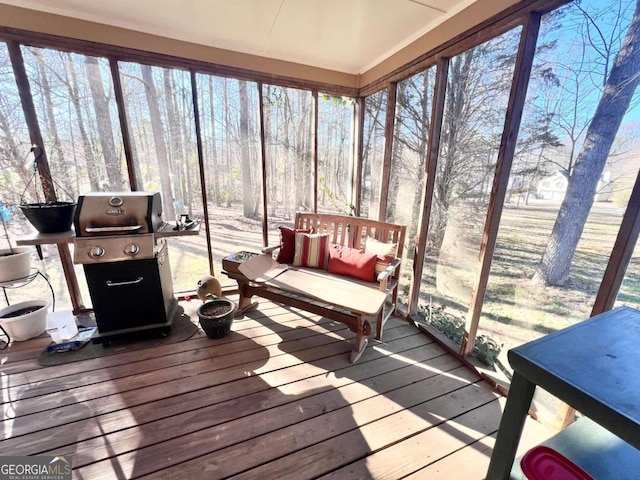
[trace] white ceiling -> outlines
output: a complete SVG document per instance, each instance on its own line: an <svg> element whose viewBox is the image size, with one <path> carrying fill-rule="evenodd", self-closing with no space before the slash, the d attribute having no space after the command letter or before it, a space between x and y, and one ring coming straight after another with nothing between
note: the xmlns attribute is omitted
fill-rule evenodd
<svg viewBox="0 0 640 480"><path fill-rule="evenodd" d="M185 41L355 74L364 72L469 5L476 0L54 0L0 0L3 3L139 31Z"/></svg>

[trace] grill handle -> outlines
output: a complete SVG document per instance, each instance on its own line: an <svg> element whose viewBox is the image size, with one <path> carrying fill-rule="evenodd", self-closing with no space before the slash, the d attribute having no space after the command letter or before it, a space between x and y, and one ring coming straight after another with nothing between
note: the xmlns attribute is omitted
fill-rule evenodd
<svg viewBox="0 0 640 480"><path fill-rule="evenodd" d="M140 283L143 281L143 277L139 277L135 280L119 282L113 282L109 280L106 281L106 285L109 287L116 287L121 286L132 285Z"/></svg>
<svg viewBox="0 0 640 480"><path fill-rule="evenodd" d="M142 225L135 225L131 226L115 226L93 227L85 227L86 232L91 233L117 232L130 232L140 230L142 227Z"/></svg>

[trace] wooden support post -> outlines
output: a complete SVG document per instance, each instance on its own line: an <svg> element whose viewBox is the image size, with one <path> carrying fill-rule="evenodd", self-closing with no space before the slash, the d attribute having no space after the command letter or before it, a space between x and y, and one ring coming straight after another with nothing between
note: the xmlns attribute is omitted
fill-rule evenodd
<svg viewBox="0 0 640 480"><path fill-rule="evenodd" d="M432 102L431 122L429 132L429 140L425 170L425 179L423 183L422 201L417 238L414 241L413 277L411 281L408 305L408 315L414 314L417 310L422 277L427 238L437 166L442 125L444 114L445 99L449 64L449 59L442 58L438 62L436 69L436 77L434 94Z"/></svg>
<svg viewBox="0 0 640 480"><path fill-rule="evenodd" d="M114 58L109 60L111 74L114 88L114 92L118 113L125 157L130 187L132 191L137 191L139 187L137 179L135 165L133 157L133 150L129 131L121 79L119 73L118 63Z"/></svg>
<svg viewBox="0 0 640 480"><path fill-rule="evenodd" d="M363 154L363 140L365 104L363 97L357 97L355 103L352 118L352 164L353 168L352 183L351 203L355 211L350 212L357 216L360 216L361 207Z"/></svg>
<svg viewBox="0 0 640 480"><path fill-rule="evenodd" d="M264 117L264 104L263 85L261 81L257 83L259 99L259 125L261 154L262 176L262 192L263 214L262 224L263 242L264 247L268 246L268 217L267 194L267 190L268 186L267 181L266 154L265 132Z"/></svg>
<svg viewBox="0 0 640 480"><path fill-rule="evenodd" d="M466 356L472 353L483 303L502 212L517 140L529 79L536 47L541 15L537 13L532 13L522 30L510 93L504 127L499 150L491 195L488 208L475 283L466 323L465 331L461 347L461 355Z"/></svg>
<svg viewBox="0 0 640 480"><path fill-rule="evenodd" d="M379 221L386 221L387 201L389 190L389 183L391 172L391 167L393 148L393 139L395 120L397 83L389 83L387 89L387 98L385 124L385 144L383 162L383 166L381 174L380 198L378 218Z"/></svg>
<svg viewBox="0 0 640 480"><path fill-rule="evenodd" d="M21 101L24 114L32 144L38 147L39 160L37 166L41 181L46 202L52 202L57 200L49 167L43 140L39 125L22 54L19 46L16 42L8 41L7 46ZM85 309L67 242L57 243L58 250L74 312L76 313Z"/></svg>
<svg viewBox="0 0 640 480"><path fill-rule="evenodd" d="M312 119L312 126L313 130L312 135L312 149L313 181L313 212L317 214L318 202L318 127L319 105L318 91L314 90L312 93L313 102L312 111L313 116Z"/></svg>
<svg viewBox="0 0 640 480"><path fill-rule="evenodd" d="M591 312L591 316L597 315L613 308L615 301L624 278L625 273L637 242L640 230L640 172L639 172L616 238L602 281Z"/></svg>
<svg viewBox="0 0 640 480"><path fill-rule="evenodd" d="M46 202L52 202L57 201L57 197L49 166L47 154L44 148L44 141L41 133L26 71L20 45L12 41L8 41L7 46L20 99L32 146L32 151L36 160L36 167L41 183L44 196Z"/></svg>
<svg viewBox="0 0 640 480"><path fill-rule="evenodd" d="M199 174L201 189L201 195L203 206L203 213L204 217L209 268L210 274L215 276L215 270L213 258L213 254L211 244L211 235L208 208L208 201L207 192L203 149L200 119L196 73L192 70L190 73L190 77L192 92L192 100L194 113L194 117Z"/></svg>

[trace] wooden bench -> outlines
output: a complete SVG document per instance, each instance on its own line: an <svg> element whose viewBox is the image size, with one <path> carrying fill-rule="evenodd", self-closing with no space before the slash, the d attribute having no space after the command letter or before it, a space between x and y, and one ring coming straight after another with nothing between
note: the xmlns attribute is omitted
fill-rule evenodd
<svg viewBox="0 0 640 480"><path fill-rule="evenodd" d="M376 339L381 341L384 324L395 311L398 295L398 284L406 230L405 226L358 217L330 214L298 212L295 217L294 229L307 229L312 228L315 234L328 234L331 243L364 250L366 245L367 239L372 238L384 243L396 245L395 258L386 269L377 275L376 282L367 282L349 277L341 277L356 283L380 290L386 294L386 300L383 307L377 315ZM263 248L264 253L273 254L280 246ZM323 271L313 270L318 273Z"/></svg>
<svg viewBox="0 0 640 480"><path fill-rule="evenodd" d="M368 342L367 337L371 332L371 325L366 318L376 316L382 310L386 296L382 291L348 280L345 276L333 275L322 270L306 268L290 267L274 277L267 278L263 281L249 279L240 272L226 272L230 277L237 280L240 292L239 307L239 316L256 307L259 303L251 301L254 295L269 299L275 302L294 307L343 323L356 335L350 357L351 362L355 363L363 353Z"/></svg>

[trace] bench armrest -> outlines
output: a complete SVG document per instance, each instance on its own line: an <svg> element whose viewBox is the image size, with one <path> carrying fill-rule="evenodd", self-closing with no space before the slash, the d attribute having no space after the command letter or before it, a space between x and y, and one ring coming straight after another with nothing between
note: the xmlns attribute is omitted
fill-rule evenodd
<svg viewBox="0 0 640 480"><path fill-rule="evenodd" d="M276 245L278 246L269 246L265 247L261 250L263 254L267 254L272 255L274 251L278 250L280 247L280 245Z"/></svg>
<svg viewBox="0 0 640 480"><path fill-rule="evenodd" d="M377 277L377 281L380 282L387 281L390 276L394 275L401 263L401 258L395 258L386 268L385 270L379 273Z"/></svg>

